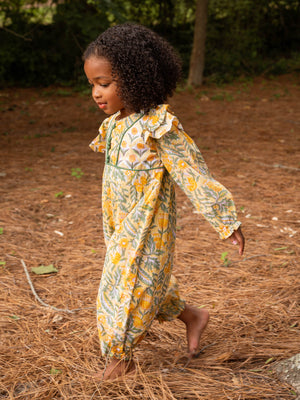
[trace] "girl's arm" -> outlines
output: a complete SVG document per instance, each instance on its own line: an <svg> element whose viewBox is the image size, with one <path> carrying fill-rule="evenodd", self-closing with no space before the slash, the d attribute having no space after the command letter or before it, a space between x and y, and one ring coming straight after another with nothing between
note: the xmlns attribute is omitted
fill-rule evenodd
<svg viewBox="0 0 300 400"><path fill-rule="evenodd" d="M212 177L198 148L190 137L182 130L180 125L174 124L171 130L156 140L158 153L164 165L174 180L181 188L189 198L198 212L201 213L219 234L222 239L230 238L233 243L239 244L239 253L242 254L244 247L244 239L240 227L241 223L237 219L237 215L236 210L231 193L222 185Z"/></svg>

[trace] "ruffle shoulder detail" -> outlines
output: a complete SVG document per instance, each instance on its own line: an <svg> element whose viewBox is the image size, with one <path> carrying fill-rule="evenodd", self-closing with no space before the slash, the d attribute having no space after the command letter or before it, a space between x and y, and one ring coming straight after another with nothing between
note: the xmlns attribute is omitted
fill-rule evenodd
<svg viewBox="0 0 300 400"><path fill-rule="evenodd" d="M110 121L111 117L107 118L102 122L102 123L99 128L99 133L95 139L89 144L89 147L95 152L104 152L106 148L106 137L107 131Z"/></svg>
<svg viewBox="0 0 300 400"><path fill-rule="evenodd" d="M152 109L144 116L142 120L144 128L144 132L143 133L145 142L150 137L156 139L160 139L164 135L169 132L175 129L183 129L177 117L173 113L170 108L169 104L164 104L156 107L157 108Z"/></svg>

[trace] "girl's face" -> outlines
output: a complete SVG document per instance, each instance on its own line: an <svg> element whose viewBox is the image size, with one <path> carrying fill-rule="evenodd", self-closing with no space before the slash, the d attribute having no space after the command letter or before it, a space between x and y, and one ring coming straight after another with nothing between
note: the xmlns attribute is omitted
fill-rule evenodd
<svg viewBox="0 0 300 400"><path fill-rule="evenodd" d="M87 78L92 87L92 96L94 100L105 113L110 115L120 111L120 115L119 118L123 118L131 114L129 110L125 108L124 104L117 92L117 83L112 76L111 64L106 58L102 57L92 56L85 61L84 68Z"/></svg>

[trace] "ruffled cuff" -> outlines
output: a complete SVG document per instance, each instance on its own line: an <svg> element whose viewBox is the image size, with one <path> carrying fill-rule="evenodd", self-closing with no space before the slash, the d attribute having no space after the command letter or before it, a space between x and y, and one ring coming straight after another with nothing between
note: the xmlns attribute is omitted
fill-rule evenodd
<svg viewBox="0 0 300 400"><path fill-rule="evenodd" d="M233 233L235 231L241 226L241 222L237 221L235 223L229 226L221 225L219 226L218 231L219 235L221 239L226 239L230 237Z"/></svg>

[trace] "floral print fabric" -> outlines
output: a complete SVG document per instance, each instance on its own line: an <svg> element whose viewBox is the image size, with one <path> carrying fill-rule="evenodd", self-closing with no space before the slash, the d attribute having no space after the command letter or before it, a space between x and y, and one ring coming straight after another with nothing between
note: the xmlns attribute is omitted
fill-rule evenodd
<svg viewBox="0 0 300 400"><path fill-rule="evenodd" d="M118 113L106 119L101 125L98 136L90 145L94 151L106 151L106 160L103 179L102 201L104 234L107 251L97 299L97 320L102 354L119 358L129 359L134 348L145 335L154 318L164 321L176 318L184 310L184 301L180 298L176 280L172 274L173 257L175 246L176 213L174 181L182 188L198 211L206 218L219 234L221 238L228 238L239 226L232 197L226 188L212 178L198 149L192 140L184 131L180 123L170 110L168 105L161 105L146 114L133 114L118 121Z"/></svg>

